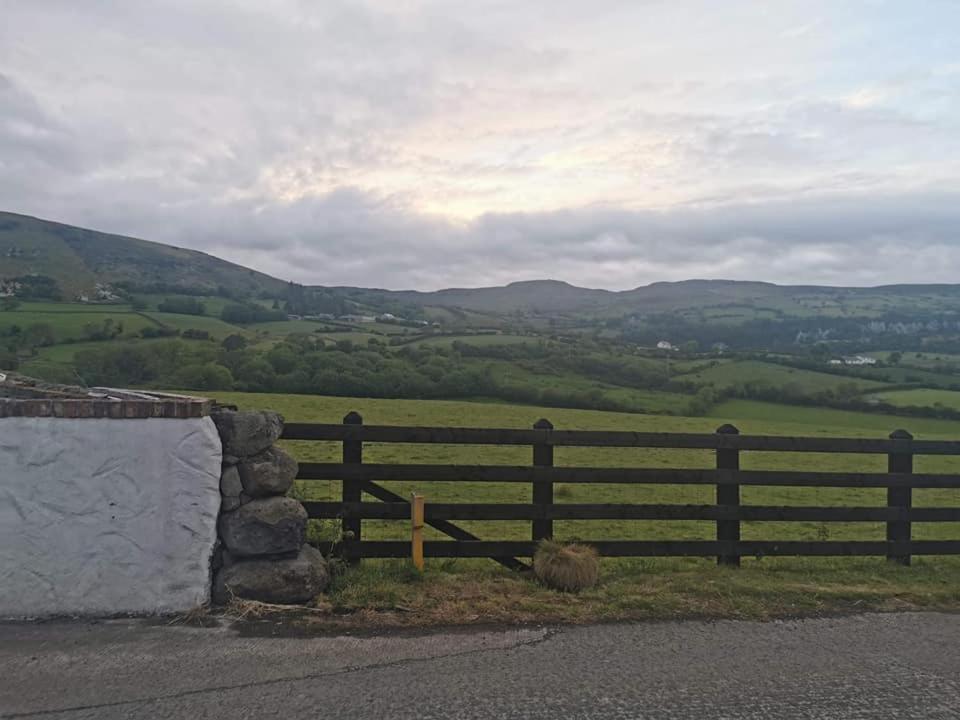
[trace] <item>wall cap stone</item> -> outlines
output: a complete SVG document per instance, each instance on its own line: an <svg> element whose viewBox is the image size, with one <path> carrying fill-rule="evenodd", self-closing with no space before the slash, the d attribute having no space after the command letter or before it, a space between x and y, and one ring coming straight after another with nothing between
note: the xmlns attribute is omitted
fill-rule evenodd
<svg viewBox="0 0 960 720"><path fill-rule="evenodd" d="M206 398L177 394L101 387L87 388L49 383L16 374L6 374L0 382L0 418L15 417L135 419L158 418L196 418L210 415L214 402Z"/></svg>

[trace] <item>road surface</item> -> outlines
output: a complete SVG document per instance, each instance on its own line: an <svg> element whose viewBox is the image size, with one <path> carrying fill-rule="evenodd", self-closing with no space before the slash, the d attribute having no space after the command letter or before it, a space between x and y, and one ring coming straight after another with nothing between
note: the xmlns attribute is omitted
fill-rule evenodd
<svg viewBox="0 0 960 720"><path fill-rule="evenodd" d="M552 718L717 718L732 719L805 718L885 718L934 720L960 717L960 615L907 613L782 622L665 622L554 628L513 628L349 636L297 636L280 625L195 628L141 621L0 624L0 717L56 719L209 718L413 719Z"/></svg>

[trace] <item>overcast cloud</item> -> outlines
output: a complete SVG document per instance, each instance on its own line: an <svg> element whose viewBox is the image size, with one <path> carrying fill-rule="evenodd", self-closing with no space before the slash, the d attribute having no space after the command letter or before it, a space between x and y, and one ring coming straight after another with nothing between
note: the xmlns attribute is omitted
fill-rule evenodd
<svg viewBox="0 0 960 720"><path fill-rule="evenodd" d="M954 2L787 2L491 0L421 2L417 0L0 0L0 208L207 251L287 279L308 283L430 289L549 277L587 286L623 289L659 280L711 277L826 284L960 282L960 5Z"/></svg>

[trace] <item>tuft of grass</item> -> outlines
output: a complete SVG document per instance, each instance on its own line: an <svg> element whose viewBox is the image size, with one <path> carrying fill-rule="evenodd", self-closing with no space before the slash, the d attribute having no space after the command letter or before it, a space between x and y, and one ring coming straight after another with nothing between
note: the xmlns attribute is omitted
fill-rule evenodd
<svg viewBox="0 0 960 720"><path fill-rule="evenodd" d="M564 544L550 540L543 540L539 544L533 559L533 570L538 580L552 589L568 592L579 592L595 586L599 578L599 558L595 549L589 546L574 544Z"/></svg>

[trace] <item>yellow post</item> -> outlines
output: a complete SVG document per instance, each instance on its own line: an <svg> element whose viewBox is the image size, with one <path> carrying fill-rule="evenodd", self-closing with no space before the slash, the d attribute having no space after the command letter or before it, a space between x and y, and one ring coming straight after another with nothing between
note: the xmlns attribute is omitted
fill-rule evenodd
<svg viewBox="0 0 960 720"><path fill-rule="evenodd" d="M424 517L424 496L413 493L411 505L412 534L411 538L412 548L412 559L415 566L422 573L424 569L423 537Z"/></svg>

